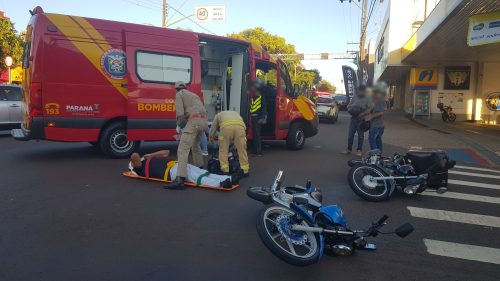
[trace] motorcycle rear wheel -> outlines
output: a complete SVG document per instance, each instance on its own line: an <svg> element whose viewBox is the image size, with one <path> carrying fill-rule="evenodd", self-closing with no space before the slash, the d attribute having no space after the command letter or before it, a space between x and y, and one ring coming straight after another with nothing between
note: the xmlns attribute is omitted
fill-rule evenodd
<svg viewBox="0 0 500 281"><path fill-rule="evenodd" d="M384 201L389 199L391 194L391 183L389 180L369 181L370 177L384 177L388 175L380 168L374 165L361 164L352 167L349 171L348 176L348 181L351 188L356 194L365 200L370 201L377 202Z"/></svg>
<svg viewBox="0 0 500 281"><path fill-rule="evenodd" d="M271 204L264 207L259 214L257 221L257 231L261 239L267 248L276 256L286 262L293 265L304 266L310 265L316 263L320 257L320 249L319 236L312 232L308 232L294 231L290 230L291 223L286 222L294 215L293 211L278 204ZM303 221L301 224L307 226L307 222Z"/></svg>

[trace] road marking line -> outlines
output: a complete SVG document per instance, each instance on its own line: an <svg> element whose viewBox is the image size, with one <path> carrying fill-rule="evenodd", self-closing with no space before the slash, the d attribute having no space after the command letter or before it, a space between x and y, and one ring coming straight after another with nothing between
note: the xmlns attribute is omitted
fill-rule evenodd
<svg viewBox="0 0 500 281"><path fill-rule="evenodd" d="M472 245L455 243L428 239L423 239L425 245L429 254L447 257L469 260L496 264L500 264L500 249L487 247L484 247Z"/></svg>
<svg viewBox="0 0 500 281"><path fill-rule="evenodd" d="M477 173L463 172L459 171L449 170L449 174L453 174L469 176L483 178L487 178L500 179L500 175L495 175L483 174Z"/></svg>
<svg viewBox="0 0 500 281"><path fill-rule="evenodd" d="M428 191L430 192L426 192L422 193L422 195L427 196L432 196L446 198L452 199L456 199L481 202L496 204L500 204L500 198L494 197L485 196L469 194L460 193L452 192L448 192L441 194L437 194L439 193Z"/></svg>
<svg viewBox="0 0 500 281"><path fill-rule="evenodd" d="M485 188L494 189L500 189L500 185L492 184L481 183L465 181L460 180L456 180L450 179L449 181L448 179L448 184L459 185L469 186Z"/></svg>
<svg viewBox="0 0 500 281"><path fill-rule="evenodd" d="M474 214L459 212L440 210L412 207L408 206L407 208L412 216L415 217L427 219L455 222L469 224L500 228L500 217L491 216Z"/></svg>
<svg viewBox="0 0 500 281"><path fill-rule="evenodd" d="M453 167L460 169L465 169L481 171L492 172L496 173L500 173L500 171L498 170L489 169L476 167L464 166L460 165L456 165Z"/></svg>

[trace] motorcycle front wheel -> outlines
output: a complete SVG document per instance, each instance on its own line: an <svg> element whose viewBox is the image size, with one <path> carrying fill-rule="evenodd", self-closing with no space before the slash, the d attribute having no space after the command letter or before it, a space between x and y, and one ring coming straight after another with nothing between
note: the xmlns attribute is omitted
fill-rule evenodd
<svg viewBox="0 0 500 281"><path fill-rule="evenodd" d="M291 230L291 226L296 223L308 226L305 221L299 222L293 222L295 213L291 210L278 204L271 204L264 207L261 211L257 219L257 231L261 239L267 248L275 255L286 262L293 265L304 266L316 263L320 257L320 249L319 236L312 232L295 231Z"/></svg>
<svg viewBox="0 0 500 281"><path fill-rule="evenodd" d="M382 169L374 165L359 164L353 167L349 170L348 177L348 181L351 188L357 195L364 199L368 201L372 201L376 202L388 200L391 194L391 182L388 180L376 180L372 178L377 177L386 177L387 175Z"/></svg>
<svg viewBox="0 0 500 281"><path fill-rule="evenodd" d="M452 113L449 113L448 116L448 118L450 122L454 122L455 121L457 117L456 114Z"/></svg>

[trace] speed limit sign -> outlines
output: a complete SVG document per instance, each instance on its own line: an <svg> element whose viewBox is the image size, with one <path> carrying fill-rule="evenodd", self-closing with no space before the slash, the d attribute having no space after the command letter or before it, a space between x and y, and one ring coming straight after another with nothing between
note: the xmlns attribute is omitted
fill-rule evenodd
<svg viewBox="0 0 500 281"><path fill-rule="evenodd" d="M207 9L202 7L197 10L196 16L199 22L200 21L205 21L208 17L209 14Z"/></svg>
<svg viewBox="0 0 500 281"><path fill-rule="evenodd" d="M6 66L9 67L11 67L13 63L13 60L11 56L7 56L4 61Z"/></svg>
<svg viewBox="0 0 500 281"><path fill-rule="evenodd" d="M198 6L196 7L195 8L195 21L199 23L214 22L225 22L225 6Z"/></svg>

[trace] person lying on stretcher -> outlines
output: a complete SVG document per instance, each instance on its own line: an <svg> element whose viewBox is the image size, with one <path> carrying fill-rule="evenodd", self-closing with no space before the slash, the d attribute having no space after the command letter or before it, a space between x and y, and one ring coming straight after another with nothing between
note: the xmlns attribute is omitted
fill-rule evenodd
<svg viewBox="0 0 500 281"><path fill-rule="evenodd" d="M146 154L142 157L137 153L133 153L131 156L131 160L129 166L130 171L141 177L152 179L157 179L166 181L170 181L175 178L177 171L177 162L173 157L169 157L171 151L167 150L162 150L150 154ZM231 176L212 174L205 170L190 164L188 164L188 176L186 180L197 185L203 185L213 187L231 188L233 184L237 184L237 179L233 180Z"/></svg>

